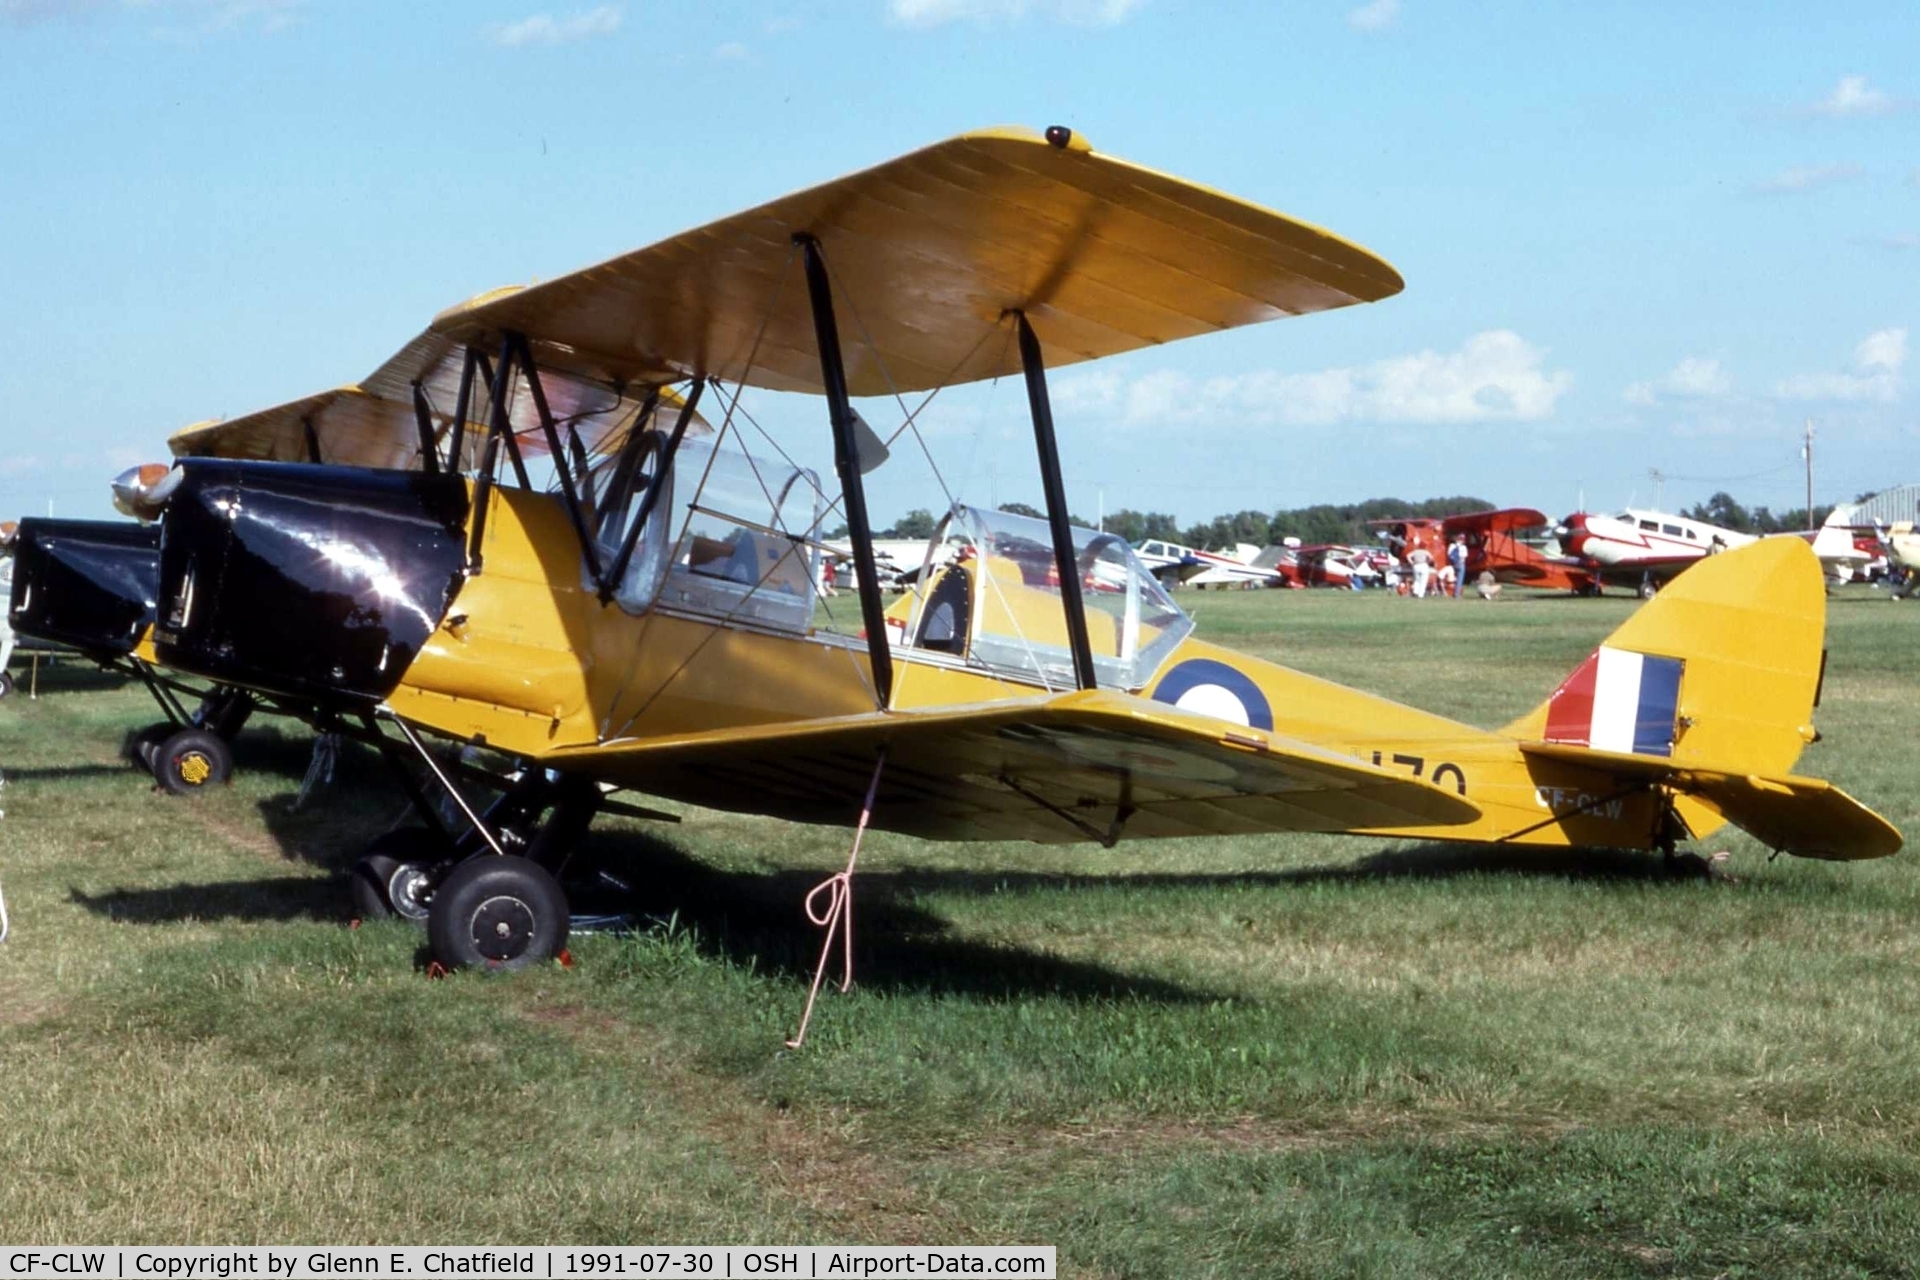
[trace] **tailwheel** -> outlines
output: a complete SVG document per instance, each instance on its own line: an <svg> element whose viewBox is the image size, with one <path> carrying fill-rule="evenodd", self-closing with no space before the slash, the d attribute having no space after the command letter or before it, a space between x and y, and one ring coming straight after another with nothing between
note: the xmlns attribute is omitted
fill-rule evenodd
<svg viewBox="0 0 1920 1280"><path fill-rule="evenodd" d="M409 827L387 832L373 840L355 864L349 885L355 914L364 920L397 916L424 927L441 866L452 857L452 845L439 833L425 828Z"/></svg>
<svg viewBox="0 0 1920 1280"><path fill-rule="evenodd" d="M433 893L428 916L429 945L434 959L448 968L523 969L557 956L566 942L570 923L567 901L558 881L537 863L516 855L480 855L457 866Z"/></svg>
<svg viewBox="0 0 1920 1280"><path fill-rule="evenodd" d="M227 744L215 734L202 729L190 728L178 731L157 744L151 759L151 766L158 785L173 795L191 795L211 786L227 782L231 778L232 758Z"/></svg>

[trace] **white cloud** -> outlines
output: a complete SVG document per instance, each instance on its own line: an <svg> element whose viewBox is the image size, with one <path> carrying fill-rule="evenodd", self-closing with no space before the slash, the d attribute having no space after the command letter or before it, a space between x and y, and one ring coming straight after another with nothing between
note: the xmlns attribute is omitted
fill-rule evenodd
<svg viewBox="0 0 1920 1280"><path fill-rule="evenodd" d="M197 12L200 16L199 29L205 35L246 26L256 26L262 31L269 33L285 29L297 20L305 0L175 0L174 8L184 14Z"/></svg>
<svg viewBox="0 0 1920 1280"><path fill-rule="evenodd" d="M1542 420L1572 384L1572 374L1543 368L1545 353L1509 330L1495 330L1474 335L1455 352L1424 351L1365 364L1306 373L1263 371L1200 380L1168 368L1130 379L1103 370L1057 378L1053 398L1063 412L1107 415L1119 425L1133 426L1181 423L1273 424L1311 426L1356 422L1436 424Z"/></svg>
<svg viewBox="0 0 1920 1280"><path fill-rule="evenodd" d="M1863 401L1890 402L1898 398L1903 388L1903 373L1907 352L1908 331L1904 328L1889 328L1872 332L1855 347L1852 372L1799 375L1780 381L1775 388L1775 395L1783 399L1801 401Z"/></svg>
<svg viewBox="0 0 1920 1280"><path fill-rule="evenodd" d="M481 34L490 42L503 47L514 48L538 45L560 45L610 35L621 26L623 15L621 9L612 5L602 5L588 11L559 17L544 13L536 14L512 23L488 25Z"/></svg>
<svg viewBox="0 0 1920 1280"><path fill-rule="evenodd" d="M726 42L717 46L714 52L716 58L725 61L742 61L748 59L749 51L746 45L738 42Z"/></svg>
<svg viewBox="0 0 1920 1280"><path fill-rule="evenodd" d="M1893 250L1907 250L1920 249L1920 233L1906 231L1869 239L1866 243Z"/></svg>
<svg viewBox="0 0 1920 1280"><path fill-rule="evenodd" d="M1902 105L1888 94L1869 85L1864 75L1844 75L1828 95L1809 108L1812 114L1834 118L1887 114Z"/></svg>
<svg viewBox="0 0 1920 1280"><path fill-rule="evenodd" d="M1669 372L1655 379L1630 385L1623 394L1628 403L1641 406L1650 406L1662 398L1695 399L1717 398L1729 394L1733 388L1731 378L1717 359L1702 357L1688 357L1683 359Z"/></svg>
<svg viewBox="0 0 1920 1280"><path fill-rule="evenodd" d="M1793 167L1751 185L1749 190L1756 194L1777 194L1802 192L1859 178L1865 171L1856 163L1836 163L1823 165Z"/></svg>
<svg viewBox="0 0 1920 1280"><path fill-rule="evenodd" d="M888 0L887 11L889 21L896 25L911 27L932 27L965 20L982 26L1016 22L1031 14L1072 25L1087 26L1111 26L1122 22L1145 4L1147 0Z"/></svg>
<svg viewBox="0 0 1920 1280"><path fill-rule="evenodd" d="M41 464L38 456L28 455L13 455L0 458L0 477L12 478L24 475L39 469Z"/></svg>
<svg viewBox="0 0 1920 1280"><path fill-rule="evenodd" d="M1397 24L1401 9L1400 0L1370 0L1370 2L1349 11L1346 16L1347 25L1357 30L1372 32L1386 30Z"/></svg>
<svg viewBox="0 0 1920 1280"><path fill-rule="evenodd" d="M762 26L762 34L769 36L776 36L799 29L803 24L801 19L789 16L778 16L765 21Z"/></svg>
<svg viewBox="0 0 1920 1280"><path fill-rule="evenodd" d="M0 19L11 25L22 26L85 16L100 8L104 0L0 0Z"/></svg>
<svg viewBox="0 0 1920 1280"><path fill-rule="evenodd" d="M85 19L104 12L115 11L159 21L152 34L163 38L186 41L246 28L272 34L296 24L307 0L0 0L0 24L20 26Z"/></svg>

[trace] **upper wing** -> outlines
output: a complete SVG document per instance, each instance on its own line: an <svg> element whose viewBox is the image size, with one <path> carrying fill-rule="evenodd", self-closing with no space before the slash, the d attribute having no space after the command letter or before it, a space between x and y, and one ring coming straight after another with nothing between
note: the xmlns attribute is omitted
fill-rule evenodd
<svg viewBox="0 0 1920 1280"><path fill-rule="evenodd" d="M369 394L360 386L344 386L234 418L193 424L175 433L167 443L175 457L211 457L333 463L370 467L405 469L419 466L419 437L411 404L385 400Z"/></svg>
<svg viewBox="0 0 1920 1280"><path fill-rule="evenodd" d="M1855 860L1892 856L1903 844L1899 829L1842 790L1823 780L1797 775L1768 776L1699 766L1676 766L1669 758L1600 751L1568 744L1522 743L1523 753L1564 760L1618 775L1663 782L1696 799L1772 848L1802 856L1833 860Z"/></svg>
<svg viewBox="0 0 1920 1280"><path fill-rule="evenodd" d="M432 327L459 340L490 343L510 329L528 335L541 361L606 381L660 381L662 370L699 373L778 390L820 392L820 369L808 291L798 269L793 237L810 234L825 252L840 298L847 382L855 396L906 392L1019 373L1021 358L1004 325L1009 310L1025 311L1054 367L1239 325L1381 299L1400 291L1404 282L1387 262L1327 231L1192 183L1095 153L1079 138L1059 147L1024 129L998 129L966 134L538 285L484 296L441 313Z"/></svg>
<svg viewBox="0 0 1920 1280"><path fill-rule="evenodd" d="M1449 536L1456 532L1509 532L1548 525L1551 521L1544 513L1533 509L1514 508L1449 516L1440 523Z"/></svg>
<svg viewBox="0 0 1920 1280"><path fill-rule="evenodd" d="M234 418L194 424L176 433L167 443L175 457L196 456L310 462L406 470L420 466L420 434L412 396L415 382L425 394L436 438L443 446L454 417L465 356L464 346L429 331L416 337L358 384L330 390ZM634 387L624 394L557 372L542 374L542 387L557 423L573 424L589 454L615 446L648 388ZM524 453L543 453L547 447L524 371L518 370L507 396L509 417ZM476 465L487 424L469 422L461 469ZM485 387L477 387L472 404L484 413ZM663 391L662 403L678 407L679 396ZM709 428L697 417L690 427L696 434Z"/></svg>
<svg viewBox="0 0 1920 1280"><path fill-rule="evenodd" d="M1346 830L1465 823L1479 816L1478 806L1450 792L1324 749L1117 693L1090 691L926 711L882 712L769 726L750 726L670 738L561 749L543 763L712 807L849 826L858 815L879 750L887 752L872 825L939 840L1022 839L1051 843L1116 838Z"/></svg>

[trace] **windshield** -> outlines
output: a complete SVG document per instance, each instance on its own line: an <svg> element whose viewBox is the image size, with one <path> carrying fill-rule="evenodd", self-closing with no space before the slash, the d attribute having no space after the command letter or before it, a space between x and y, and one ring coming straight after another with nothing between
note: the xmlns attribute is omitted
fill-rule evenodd
<svg viewBox="0 0 1920 1280"><path fill-rule="evenodd" d="M600 554L611 564L643 511L646 521L614 595L623 607L639 614L657 601L668 608L733 623L748 623L802 633L810 627L818 572L815 544L821 511L818 482L811 473L696 440L684 440L668 468L656 432L649 432L629 458L612 465L599 486L606 496L596 519ZM656 486L659 491L649 503L646 495Z"/></svg>
<svg viewBox="0 0 1920 1280"><path fill-rule="evenodd" d="M956 505L935 541L959 541L975 587L964 652L969 660L1007 675L1061 690L1074 687L1074 675L1050 527L1041 519ZM1120 536L1074 528L1075 555L1097 681L1103 687L1132 691L1144 686L1167 655L1191 630L1193 625ZM935 641L939 620L929 616L926 627L912 625L907 633ZM958 648L957 638L947 638L944 646L926 646Z"/></svg>

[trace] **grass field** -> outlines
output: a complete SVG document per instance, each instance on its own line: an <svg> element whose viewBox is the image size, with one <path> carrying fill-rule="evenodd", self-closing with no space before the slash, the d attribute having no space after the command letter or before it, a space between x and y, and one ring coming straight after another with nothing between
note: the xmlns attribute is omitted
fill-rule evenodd
<svg viewBox="0 0 1920 1280"><path fill-rule="evenodd" d="M1652 857L1297 837L1053 849L870 838L858 886L858 987L824 999L807 1049L784 1054L818 945L799 900L844 858L847 833L690 810L675 828L604 819L591 837L643 884L659 922L639 935L577 939L575 964L504 979L423 977L420 935L397 923L347 928L343 867L403 806L370 759L350 754L323 805L289 812L309 747L303 729L270 723L243 736L235 785L187 802L158 795L117 759L123 733L153 717L143 692L70 668L0 705L0 874L15 933L0 951L0 1240L63 1242L1017 1242L1057 1244L1063 1274L1102 1276L1879 1276L1915 1274L1920 1234L1920 876L1909 857L1851 866L1777 859L1731 831L1702 846L1733 851L1722 877L1674 878ZM1277 592L1185 597L1206 637L1489 727L1537 702L1632 605L1543 597L1421 605L1381 596ZM1801 760L1914 832L1911 727L1920 712L1920 610L1855 588L1834 599L1821 741Z"/></svg>

